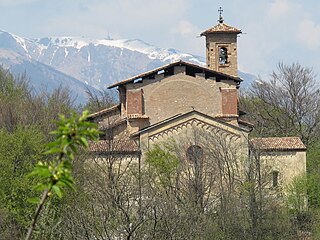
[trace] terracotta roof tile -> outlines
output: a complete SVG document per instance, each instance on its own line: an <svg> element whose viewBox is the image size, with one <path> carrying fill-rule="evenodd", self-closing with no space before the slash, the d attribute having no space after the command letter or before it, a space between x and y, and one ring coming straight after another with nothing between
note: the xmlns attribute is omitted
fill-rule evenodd
<svg viewBox="0 0 320 240"><path fill-rule="evenodd" d="M211 33L238 33L236 34L242 33L241 30L238 29L234 27L228 25L224 23L219 23L213 27L208 29L200 34L200 36L204 36Z"/></svg>
<svg viewBox="0 0 320 240"><path fill-rule="evenodd" d="M254 138L250 140L251 144L256 148L262 150L290 150L306 150L306 146L303 143L299 137L268 137L266 138Z"/></svg>
<svg viewBox="0 0 320 240"><path fill-rule="evenodd" d="M127 139L129 140L118 140L120 141L112 140L100 140L97 142L91 142L89 145L89 151L95 153L110 153L115 152L128 153L137 152L141 151L137 143L133 140Z"/></svg>

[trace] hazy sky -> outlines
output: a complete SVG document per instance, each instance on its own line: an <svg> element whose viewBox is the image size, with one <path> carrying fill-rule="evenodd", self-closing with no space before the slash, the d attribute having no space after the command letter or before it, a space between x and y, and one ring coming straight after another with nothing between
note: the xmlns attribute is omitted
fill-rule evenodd
<svg viewBox="0 0 320 240"><path fill-rule="evenodd" d="M305 66L313 68L320 78L320 0L314 0L54 0L0 0L0 29L8 31L27 38L35 38L47 36L83 36L97 38L104 38L109 34L113 38L141 39L151 44L165 48L174 48L190 53L204 56L205 45L203 38L196 37L203 31L217 23L218 15L217 11L220 6L224 8L223 16L226 23L241 29L244 33L239 38L239 69L248 72L265 77L274 69L279 61L289 64L297 62Z"/></svg>

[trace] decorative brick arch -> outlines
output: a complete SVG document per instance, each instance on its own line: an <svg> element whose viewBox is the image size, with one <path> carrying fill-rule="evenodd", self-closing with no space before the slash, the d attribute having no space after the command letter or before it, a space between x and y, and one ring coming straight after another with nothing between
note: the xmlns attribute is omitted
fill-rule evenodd
<svg viewBox="0 0 320 240"><path fill-rule="evenodd" d="M149 141L151 144L164 138L168 137L172 137L178 133L178 132L182 132L185 129L189 128L196 127L205 131L210 132L214 132L215 134L220 136L224 138L228 138L231 140L236 140L240 138L240 135L229 131L227 129L223 129L219 127L212 125L209 124L201 120L194 118L193 118L164 130L158 133L149 135Z"/></svg>

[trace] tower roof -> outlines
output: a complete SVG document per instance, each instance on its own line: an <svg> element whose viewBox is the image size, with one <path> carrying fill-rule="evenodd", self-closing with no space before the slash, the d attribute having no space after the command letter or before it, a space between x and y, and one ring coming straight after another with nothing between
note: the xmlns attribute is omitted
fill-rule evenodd
<svg viewBox="0 0 320 240"><path fill-rule="evenodd" d="M238 34L242 33L242 31L238 29L227 24L223 23L223 20L213 27L206 30L199 35L201 36L205 36L212 33L234 33Z"/></svg>
<svg viewBox="0 0 320 240"><path fill-rule="evenodd" d="M234 33L238 34L242 33L241 30L240 30L236 28L231 26L224 23L224 19L222 16L223 9L221 7L218 9L219 15L218 24L213 27L208 29L200 34L200 36L205 36L212 33Z"/></svg>

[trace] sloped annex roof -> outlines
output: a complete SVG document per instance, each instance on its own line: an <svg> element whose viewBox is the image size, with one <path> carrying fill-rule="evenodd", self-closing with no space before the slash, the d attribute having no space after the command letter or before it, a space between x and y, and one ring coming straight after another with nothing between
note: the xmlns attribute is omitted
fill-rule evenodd
<svg viewBox="0 0 320 240"><path fill-rule="evenodd" d="M118 104L116 105L115 105L111 107L103 109L97 112L93 113L88 116L88 119L92 119L96 117L100 116L104 114L110 113L116 111L120 111L120 105Z"/></svg>
<svg viewBox="0 0 320 240"><path fill-rule="evenodd" d="M250 140L250 141L254 148L261 150L274 151L283 151L290 150L301 151L305 151L306 147L303 143L299 137L268 137L264 138L254 138Z"/></svg>
<svg viewBox="0 0 320 240"><path fill-rule="evenodd" d="M162 72L162 70L165 75L173 75L174 73L174 67L177 66L186 66L186 74L189 75L193 75L193 76L197 73L204 73L206 78L212 77L216 77L217 80L232 80L238 83L239 83L244 80L241 79L241 78L233 76L219 72L197 65L180 60L175 62L174 62L155 69L143 73L127 79L113 84L108 87L108 89L109 89L130 83L132 83L136 81L141 80L141 81L149 79L153 79L155 75L159 74L158 72Z"/></svg>
<svg viewBox="0 0 320 240"><path fill-rule="evenodd" d="M242 31L236 28L224 23L219 23L213 27L206 30L199 35L201 36L205 36L211 33L234 33L238 34L242 33Z"/></svg>
<svg viewBox="0 0 320 240"><path fill-rule="evenodd" d="M91 153L100 154L131 154L140 153L140 148L137 143L133 140L129 139L122 139L117 141L115 140L100 140L97 142L90 142L89 146L89 150Z"/></svg>

